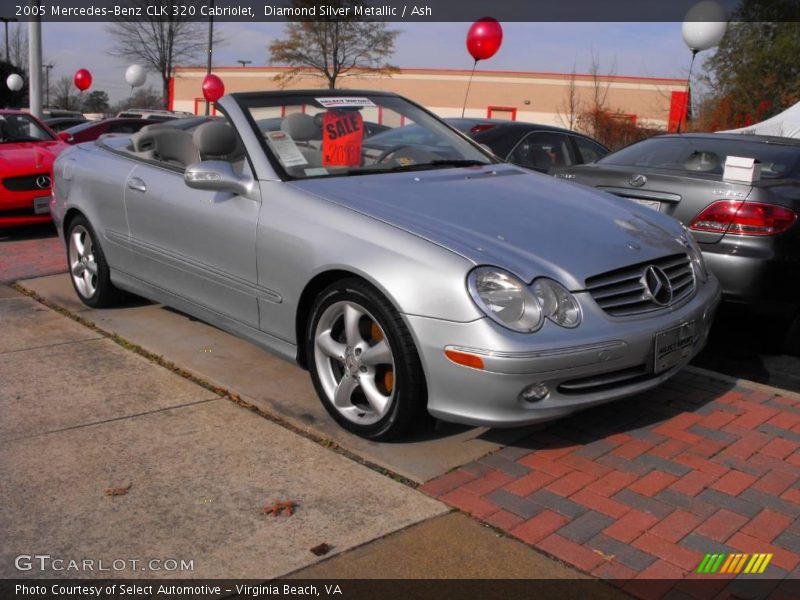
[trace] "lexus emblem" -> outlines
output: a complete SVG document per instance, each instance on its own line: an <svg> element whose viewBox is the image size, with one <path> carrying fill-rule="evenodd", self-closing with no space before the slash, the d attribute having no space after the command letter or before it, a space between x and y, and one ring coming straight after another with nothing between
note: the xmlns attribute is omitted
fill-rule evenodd
<svg viewBox="0 0 800 600"><path fill-rule="evenodd" d="M51 185L51 178L47 175L39 175L35 180L36 186L40 189L48 189Z"/></svg>
<svg viewBox="0 0 800 600"><path fill-rule="evenodd" d="M629 185L636 187L641 187L645 185L648 179L642 174L638 174L632 176L629 180Z"/></svg>
<svg viewBox="0 0 800 600"><path fill-rule="evenodd" d="M672 287L669 279L665 272L658 267L651 265L646 268L640 281L645 289L645 297L651 300L661 306L666 306L672 301L673 295Z"/></svg>

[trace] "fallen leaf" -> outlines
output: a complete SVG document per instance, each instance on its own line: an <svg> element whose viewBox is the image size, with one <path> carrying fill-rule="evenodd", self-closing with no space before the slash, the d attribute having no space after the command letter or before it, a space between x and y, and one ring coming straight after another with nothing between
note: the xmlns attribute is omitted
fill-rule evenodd
<svg viewBox="0 0 800 600"><path fill-rule="evenodd" d="M326 543L323 543L310 549L311 552L317 556L322 556L326 554L330 551L332 547Z"/></svg>
<svg viewBox="0 0 800 600"><path fill-rule="evenodd" d="M593 548L593 552L597 553L599 555L607 562L613 562L615 559L615 555L611 554L611 555L603 553L602 551Z"/></svg>
<svg viewBox="0 0 800 600"><path fill-rule="evenodd" d="M282 514L288 516L292 516L297 506L296 502L290 501L277 501L271 505L265 505L262 509L262 514L270 514L276 517Z"/></svg>
<svg viewBox="0 0 800 600"><path fill-rule="evenodd" d="M125 487L110 488L106 489L105 494L110 497L121 496L126 495L132 486L132 482L129 482Z"/></svg>

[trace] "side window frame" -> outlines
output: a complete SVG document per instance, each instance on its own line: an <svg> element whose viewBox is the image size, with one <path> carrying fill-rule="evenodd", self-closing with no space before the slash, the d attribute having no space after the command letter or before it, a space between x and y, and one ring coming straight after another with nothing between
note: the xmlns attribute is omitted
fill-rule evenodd
<svg viewBox="0 0 800 600"><path fill-rule="evenodd" d="M571 134L572 142L574 146L574 154L576 158L579 156L582 162L577 164L589 164L584 160L585 158L578 143L582 141L597 147L605 153L601 156L598 156L597 160L610 153L610 151L598 142L584 136Z"/></svg>
<svg viewBox="0 0 800 600"><path fill-rule="evenodd" d="M569 135L558 131L538 130L531 130L525 134L515 146L511 150L506 158L507 162L512 162L511 159L516 151L534 135L548 135L557 136L563 138L563 142L564 149L570 154L567 158L571 163L562 166L571 166L576 164L576 152ZM513 163L523 167L541 172L546 173L549 169L536 166Z"/></svg>

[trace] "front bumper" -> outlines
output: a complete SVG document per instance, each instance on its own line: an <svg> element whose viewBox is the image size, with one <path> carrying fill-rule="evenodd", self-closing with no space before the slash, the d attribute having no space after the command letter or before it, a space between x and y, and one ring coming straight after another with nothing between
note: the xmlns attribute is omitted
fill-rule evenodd
<svg viewBox="0 0 800 600"><path fill-rule="evenodd" d="M519 334L503 328L486 318L466 323L458 323L409 315L405 315L416 341L428 382L428 411L441 420L483 426L506 427L523 425L555 419L588 407L612 401L651 389L674 375L700 351L705 344L720 297L720 286L713 276L686 302L680 306L632 318L618 319L607 316L585 292L576 295L583 309L583 322L576 329L568 330L547 322L541 330L532 334ZM653 371L655 335L690 321L695 322L695 338L688 357L672 368L656 375ZM455 364L445 357L444 351L447 347L482 353L485 369L481 370ZM537 402L528 402L520 398L521 390L534 383L542 383L550 389L549 396Z"/></svg>
<svg viewBox="0 0 800 600"><path fill-rule="evenodd" d="M0 187L0 228L28 225L51 222L50 212L36 213L34 207L35 198L46 198L49 204L50 189L30 191L10 191Z"/></svg>

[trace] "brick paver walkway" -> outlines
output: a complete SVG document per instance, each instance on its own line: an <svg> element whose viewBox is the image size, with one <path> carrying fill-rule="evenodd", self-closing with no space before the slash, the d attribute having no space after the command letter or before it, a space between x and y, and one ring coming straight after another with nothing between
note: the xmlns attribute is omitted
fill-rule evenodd
<svg viewBox="0 0 800 600"><path fill-rule="evenodd" d="M780 579L800 576L800 400L705 378L686 371L652 393L588 411L549 425L525 440L426 483L420 489L590 574L609 579L640 597L660 597L675 585L674 597L680 597L681 586L690 592L691 578L708 580L712 576L695 573L706 553L774 553L763 577L788 586ZM651 579L664 579L663 585L654 587Z"/></svg>
<svg viewBox="0 0 800 600"><path fill-rule="evenodd" d="M18 233L10 229L4 231L0 244L0 283L9 283L19 280L63 272L67 271L64 245L55 234L55 229L42 227L35 230L36 236L32 238L25 234L31 230L26 229Z"/></svg>

